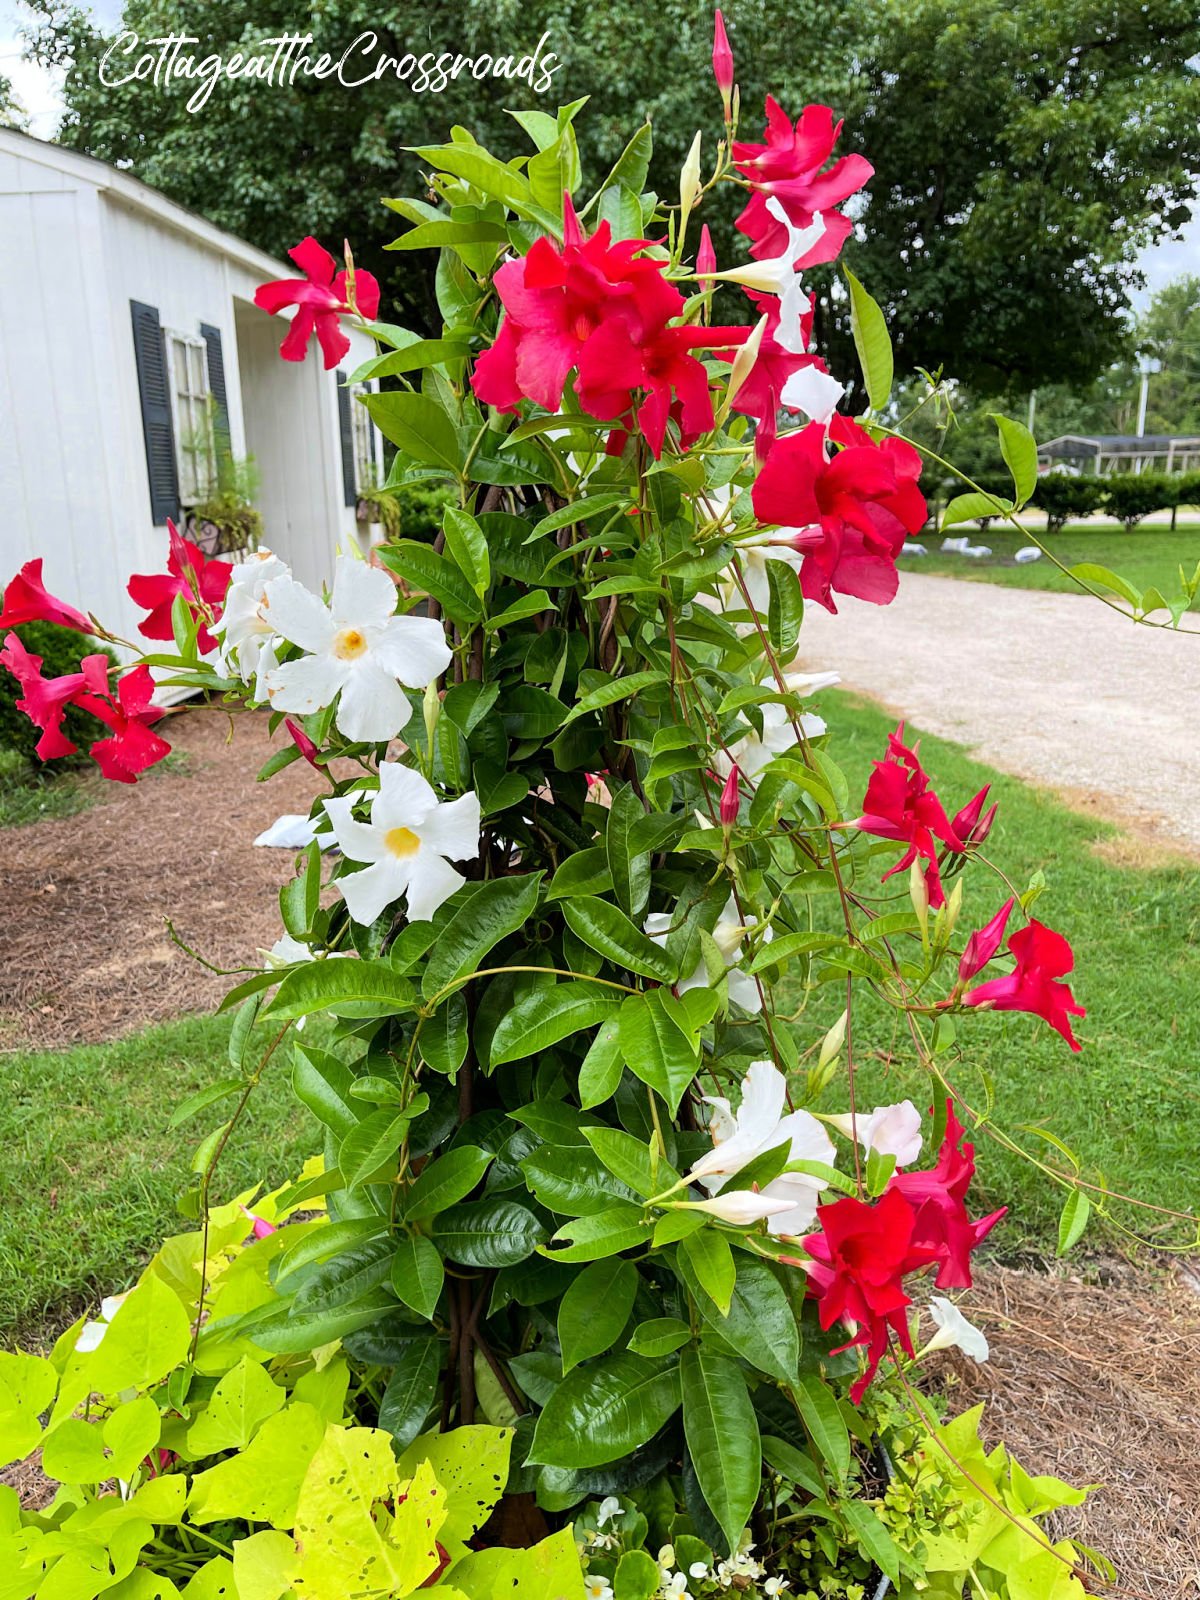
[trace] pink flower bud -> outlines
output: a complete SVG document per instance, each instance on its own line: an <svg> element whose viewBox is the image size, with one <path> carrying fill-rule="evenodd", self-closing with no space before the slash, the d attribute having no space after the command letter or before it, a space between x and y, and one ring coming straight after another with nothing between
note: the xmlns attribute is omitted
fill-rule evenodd
<svg viewBox="0 0 1200 1600"><path fill-rule="evenodd" d="M724 103L728 107L734 80L734 64L732 51L728 39L721 11L719 7L715 12L714 25L714 39L712 59L714 75Z"/></svg>
<svg viewBox="0 0 1200 1600"><path fill-rule="evenodd" d="M244 1215L252 1224L253 1235L256 1240L261 1240L268 1237L277 1231L276 1227L259 1216L243 1205L240 1208Z"/></svg>
<svg viewBox="0 0 1200 1600"><path fill-rule="evenodd" d="M1015 905L1015 900L1011 897L984 927L972 933L968 940L959 964L959 979L964 982L973 977L989 963L1001 946L1007 922Z"/></svg>
<svg viewBox="0 0 1200 1600"><path fill-rule="evenodd" d="M722 827L731 827L737 822L740 802L740 769L734 764L725 782L720 799L719 817Z"/></svg>
<svg viewBox="0 0 1200 1600"><path fill-rule="evenodd" d="M986 825L980 825L980 820L983 806L991 785L985 785L956 815L951 824L951 830L964 844L973 843L981 843L990 827L996 809L993 805ZM983 826L983 833L977 832Z"/></svg>
<svg viewBox="0 0 1200 1600"><path fill-rule="evenodd" d="M706 223L701 230L700 243L696 258L696 272L701 281L702 288L707 289L711 287L711 283L703 281L712 277L716 270L716 257L708 226Z"/></svg>
<svg viewBox="0 0 1200 1600"><path fill-rule="evenodd" d="M295 745L305 760L316 769L320 770L317 747L304 731L298 722L291 718L285 718L284 724Z"/></svg>

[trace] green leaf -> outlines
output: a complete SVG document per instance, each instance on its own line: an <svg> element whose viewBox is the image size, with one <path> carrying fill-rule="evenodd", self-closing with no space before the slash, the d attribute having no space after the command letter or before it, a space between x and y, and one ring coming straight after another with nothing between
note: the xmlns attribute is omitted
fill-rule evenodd
<svg viewBox="0 0 1200 1600"><path fill-rule="evenodd" d="M446 1498L446 1518L438 1534L445 1544L469 1540L486 1521L498 1499L509 1474L512 1439L512 1430L482 1425L459 1426L448 1433L432 1433L411 1443L397 1465L401 1479L411 1476L421 1464L427 1462Z"/></svg>
<svg viewBox="0 0 1200 1600"><path fill-rule="evenodd" d="M794 1311L784 1290L768 1263L739 1254L729 1312L726 1316L702 1287L687 1256L681 1251L677 1258L677 1268L703 1317L725 1343L757 1369L787 1384L795 1383L799 1359L800 1341Z"/></svg>
<svg viewBox="0 0 1200 1600"><path fill-rule="evenodd" d="M192 1336L188 1316L176 1294L157 1276L147 1274L121 1303L98 1348L81 1363L89 1388L100 1394L113 1394L129 1389L149 1389L185 1358ZM67 1398L69 1368L63 1379L58 1406Z"/></svg>
<svg viewBox="0 0 1200 1600"><path fill-rule="evenodd" d="M455 894L444 910L450 912L440 927L422 979L422 993L427 999L479 969L482 958L504 938L524 927L536 908L542 876L540 872L469 884Z"/></svg>
<svg viewBox="0 0 1200 1600"><path fill-rule="evenodd" d="M649 1243L652 1236L652 1224L645 1219L641 1207L632 1204L617 1203L600 1212L583 1216L564 1224L552 1237L554 1246L561 1240L567 1242L561 1247L547 1247L544 1253L552 1260L574 1263L596 1261Z"/></svg>
<svg viewBox="0 0 1200 1600"><path fill-rule="evenodd" d="M680 1406L681 1394L679 1367L621 1352L587 1368L574 1370L553 1393L539 1417L529 1456L530 1463L579 1469L601 1466L626 1456L654 1437Z"/></svg>
<svg viewBox="0 0 1200 1600"><path fill-rule="evenodd" d="M49 1361L32 1354L0 1352L0 1463L6 1466L28 1456L37 1446L43 1434L38 1416L50 1407L58 1387L58 1375Z"/></svg>
<svg viewBox="0 0 1200 1600"><path fill-rule="evenodd" d="M382 960L340 959L310 962L288 973L274 997L264 1009L264 1015L280 1020L298 1018L327 1009L343 1017L364 1018L390 1015L412 1009L415 999L411 983L399 976L389 962Z"/></svg>
<svg viewBox="0 0 1200 1600"><path fill-rule="evenodd" d="M601 1213L620 1201L636 1202L636 1195L607 1170L591 1149L544 1144L519 1162L527 1187L542 1205L562 1216L575 1217Z"/></svg>
<svg viewBox="0 0 1200 1600"><path fill-rule="evenodd" d="M555 604L545 589L538 589L523 596L499 613L489 618L485 625L487 633L495 633L506 627L533 616L556 609Z"/></svg>
<svg viewBox="0 0 1200 1600"><path fill-rule="evenodd" d="M536 990L521 997L501 1020L493 1037L490 1055L492 1067L522 1059L547 1049L563 1039L606 1019L621 999L618 991L582 980L571 980Z"/></svg>
<svg viewBox="0 0 1200 1600"><path fill-rule="evenodd" d="M859 1499L850 1499L839 1502L839 1508L867 1556L897 1586L901 1584L902 1568L913 1569L913 1563L907 1559L891 1538L874 1507Z"/></svg>
<svg viewBox="0 0 1200 1600"><path fill-rule="evenodd" d="M652 1358L669 1355L690 1341L692 1334L687 1324L674 1317L662 1317L641 1323L630 1337L628 1348L635 1353Z"/></svg>
<svg viewBox="0 0 1200 1600"><path fill-rule="evenodd" d="M454 562L428 545L410 540L400 540L394 544L381 546L379 552L381 562L411 586L428 594L441 605L450 619L460 626L469 629L479 622L483 612L480 601L467 579Z"/></svg>
<svg viewBox="0 0 1200 1600"><path fill-rule="evenodd" d="M168 1122L168 1128L173 1129L179 1126L201 1111L234 1093L246 1089L246 1080L242 1078L227 1078L198 1091L187 1098L176 1107Z"/></svg>
<svg viewBox="0 0 1200 1600"><path fill-rule="evenodd" d="M820 1454L830 1467L839 1483L844 1482L850 1465L850 1441L849 1432L834 1392L820 1376L814 1373L806 1373L793 1383L793 1393L805 1425Z"/></svg>
<svg viewBox="0 0 1200 1600"><path fill-rule="evenodd" d="M657 1562L644 1550L629 1550L620 1557L614 1577L613 1600L651 1600L661 1592L662 1573Z"/></svg>
<svg viewBox="0 0 1200 1600"><path fill-rule="evenodd" d="M391 1435L396 1444L403 1450L421 1432L432 1405L445 1352L442 1342L436 1335L430 1334L405 1343L403 1361L396 1366L384 1392L379 1409L379 1426Z"/></svg>
<svg viewBox="0 0 1200 1600"><path fill-rule="evenodd" d="M799 1485L819 1500L825 1500L825 1488L819 1471L809 1456L785 1440L764 1434L760 1442L764 1459L773 1470L790 1481Z"/></svg>
<svg viewBox="0 0 1200 1600"><path fill-rule="evenodd" d="M402 1205L403 1218L409 1222L424 1220L441 1212L465 1199L480 1181L493 1158L490 1152L471 1145L461 1145L449 1150L425 1167L409 1189Z"/></svg>
<svg viewBox="0 0 1200 1600"><path fill-rule="evenodd" d="M612 879L608 868L606 851L601 847L589 847L567 856L556 870L547 892L547 898L553 900L583 894L601 894L612 889Z"/></svg>
<svg viewBox="0 0 1200 1600"><path fill-rule="evenodd" d="M989 517L1003 516L1013 508L1010 501L988 493L971 491L958 496L951 500L943 513L941 525L943 529L968 521Z"/></svg>
<svg viewBox="0 0 1200 1600"><path fill-rule="evenodd" d="M649 893L650 873L648 855L642 850L637 831L645 816L643 807L631 785L625 785L613 793L605 834L605 847L610 871L617 899L625 913L633 920L640 920L644 915Z"/></svg>
<svg viewBox="0 0 1200 1600"><path fill-rule="evenodd" d="M102 1425L76 1417L69 1418L47 1432L42 1449L42 1466L48 1476L62 1483L79 1484L96 1484L112 1478L130 1479L159 1440L162 1419L155 1401L150 1395L142 1395L116 1408Z"/></svg>
<svg viewBox="0 0 1200 1600"><path fill-rule="evenodd" d="M188 1500L188 1518L195 1524L202 1525L231 1518L268 1524L280 1530L290 1530L295 1524L297 1502L307 1470L325 1433L326 1423L314 1406L294 1402L265 1422L247 1448L194 1478Z"/></svg>
<svg viewBox="0 0 1200 1600"><path fill-rule="evenodd" d="M757 1499L761 1483L761 1450L758 1424L745 1379L735 1362L700 1348L685 1348L681 1357L683 1420L688 1449L704 1499L726 1538L729 1552L736 1552L742 1534Z"/></svg>
<svg viewBox="0 0 1200 1600"><path fill-rule="evenodd" d="M410 1117L398 1115L391 1109L382 1109L371 1113L347 1133L339 1149L339 1165L346 1188L351 1192L378 1174L398 1151L410 1124Z"/></svg>
<svg viewBox="0 0 1200 1600"><path fill-rule="evenodd" d="M623 1330L631 1312L638 1287L638 1271L631 1261L616 1257L593 1262L576 1277L560 1302L557 1325L564 1375L581 1362L609 1350Z"/></svg>
<svg viewBox="0 0 1200 1600"><path fill-rule="evenodd" d="M565 721L569 724L588 714L633 697L646 688L669 681L665 673L659 669L640 671L614 679L581 696Z"/></svg>
<svg viewBox="0 0 1200 1600"><path fill-rule="evenodd" d="M1073 565L1070 569L1071 574L1085 584L1109 590L1127 600L1135 610L1142 610L1142 598L1140 592L1125 579L1102 565L1084 562Z"/></svg>
<svg viewBox="0 0 1200 1600"><path fill-rule="evenodd" d="M648 1146L624 1130L605 1127L587 1127L582 1130L588 1142L608 1170L636 1193L647 1199L661 1193L679 1182L679 1175L665 1159L657 1158Z"/></svg>
<svg viewBox="0 0 1200 1600"><path fill-rule="evenodd" d="M583 894L564 899L562 908L565 920L576 936L611 962L636 974L670 984L678 978L676 963L617 907L592 895Z"/></svg>
<svg viewBox="0 0 1200 1600"><path fill-rule="evenodd" d="M564 527L571 526L588 517L613 510L620 505L629 506L631 502L627 491L607 491L600 494L575 501L570 501L554 510L539 520L529 533L527 543L546 536Z"/></svg>
<svg viewBox="0 0 1200 1600"><path fill-rule="evenodd" d="M645 188L653 146L651 123L647 121L633 135L601 186L581 215L585 217L606 190L616 187L624 187L638 196Z"/></svg>
<svg viewBox="0 0 1200 1600"><path fill-rule="evenodd" d="M849 269L842 267L850 289L852 332L869 401L875 411L882 412L889 401L893 383L893 353L885 319L879 306Z"/></svg>
<svg viewBox="0 0 1200 1600"><path fill-rule="evenodd" d="M489 551L485 537L474 517L463 509L447 508L443 517L446 548L478 596L482 598L489 587L491 575Z"/></svg>
<svg viewBox="0 0 1200 1600"><path fill-rule="evenodd" d="M428 1237L419 1235L400 1235L391 1264L390 1277L393 1290L403 1303L428 1320L433 1318L444 1280L444 1265L436 1247Z"/></svg>
<svg viewBox="0 0 1200 1600"><path fill-rule="evenodd" d="M714 1302L722 1315L728 1315L736 1279L735 1265L731 1248L725 1235L710 1226L692 1234L683 1240L681 1250L686 1254L697 1281Z"/></svg>
<svg viewBox="0 0 1200 1600"><path fill-rule="evenodd" d="M766 565L770 596L768 615L768 636L772 647L782 659L791 659L796 651L804 614L804 603L798 573L785 561L769 560Z"/></svg>
<svg viewBox="0 0 1200 1600"><path fill-rule="evenodd" d="M440 405L426 395L395 390L366 395L362 402L384 436L406 456L416 461L445 469L454 476L459 475L462 459L456 426Z"/></svg>
<svg viewBox="0 0 1200 1600"><path fill-rule="evenodd" d="M581 1109L590 1109L608 1099L615 1093L623 1075L624 1065L620 1044L619 1013L606 1019L599 1028L580 1066L577 1086Z"/></svg>
<svg viewBox="0 0 1200 1600"><path fill-rule="evenodd" d="M1077 1243L1085 1230L1091 1214L1091 1201L1082 1189L1071 1189L1063 1208L1059 1223L1057 1255L1064 1256Z"/></svg>
<svg viewBox="0 0 1200 1600"><path fill-rule="evenodd" d="M480 1201L456 1205L442 1212L433 1224L432 1233L443 1255L459 1264L483 1268L498 1268L514 1264L529 1257L546 1238L546 1229L538 1217L518 1202L497 1195Z"/></svg>
<svg viewBox="0 0 1200 1600"><path fill-rule="evenodd" d="M1037 446L1034 437L1024 425L997 413L988 413L998 430L1001 453L1013 479L1015 494L1015 506L1019 508L1029 499L1037 486L1038 472Z"/></svg>
<svg viewBox="0 0 1200 1600"><path fill-rule="evenodd" d="M690 1038L677 1024L664 1002L663 990L655 990L628 999L622 1004L618 1019L621 1051L631 1071L663 1099L674 1116L699 1067L699 1058Z"/></svg>
<svg viewBox="0 0 1200 1600"><path fill-rule="evenodd" d="M567 708L557 697L534 685L522 684L508 690L500 700L500 710L509 738L540 740L555 732L562 724L566 716Z"/></svg>
<svg viewBox="0 0 1200 1600"><path fill-rule="evenodd" d="M349 1067L331 1054L297 1043L294 1048L293 1067L293 1089L301 1103L340 1140L360 1121L363 1111L352 1102L351 1090L356 1077Z"/></svg>
<svg viewBox="0 0 1200 1600"><path fill-rule="evenodd" d="M439 218L419 224L384 247L388 251L410 251L438 247L452 247L456 245L493 242L498 244L507 243L507 230L499 224L483 220L469 221L457 221Z"/></svg>
<svg viewBox="0 0 1200 1600"><path fill-rule="evenodd" d="M386 1282L389 1276L392 1244L385 1236L341 1250L302 1283L293 1300L293 1308L299 1315L336 1313L361 1301Z"/></svg>
<svg viewBox="0 0 1200 1600"><path fill-rule="evenodd" d="M375 378L398 375L433 366L463 361L470 356L470 346L462 339L436 338L432 339L416 339L402 348L374 358L362 364L349 378L352 385Z"/></svg>
<svg viewBox="0 0 1200 1600"><path fill-rule="evenodd" d="M196 1457L216 1454L222 1451L244 1449L265 1420L282 1409L288 1397L286 1391L272 1381L262 1366L250 1356L245 1357L220 1379L205 1408L189 1428L187 1436L188 1450Z"/></svg>

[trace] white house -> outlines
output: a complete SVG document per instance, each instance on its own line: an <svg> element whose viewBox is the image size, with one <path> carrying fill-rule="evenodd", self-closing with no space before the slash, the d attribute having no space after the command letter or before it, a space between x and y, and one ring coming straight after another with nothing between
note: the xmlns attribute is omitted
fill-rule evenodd
<svg viewBox="0 0 1200 1600"><path fill-rule="evenodd" d="M47 587L130 636L142 614L124 594L129 574L165 570L167 522L204 498L211 485L214 429L236 459L254 457L265 543L291 563L300 581L316 586L330 575L334 547L369 535L356 519L357 490L382 467L382 444L363 407L352 402L344 376L375 351L370 339L355 333L341 372L325 371L315 344L303 364L282 361L277 350L287 327L252 304L259 284L300 273L184 209L153 189L104 163L9 129L0 128L0 583L32 556L44 556Z"/></svg>

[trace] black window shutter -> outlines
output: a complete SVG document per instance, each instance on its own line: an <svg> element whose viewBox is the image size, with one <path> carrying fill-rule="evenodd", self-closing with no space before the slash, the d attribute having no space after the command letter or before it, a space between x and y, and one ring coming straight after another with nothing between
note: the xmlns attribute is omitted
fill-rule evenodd
<svg viewBox="0 0 1200 1600"><path fill-rule="evenodd" d="M344 504L351 508L357 504L356 468L351 408L353 401L343 373L336 373L344 495Z"/></svg>
<svg viewBox="0 0 1200 1600"><path fill-rule="evenodd" d="M200 323L200 332L206 344L206 360L208 385L214 404L214 423L215 441L218 454L230 451L230 434L226 382L220 329L212 325Z"/></svg>
<svg viewBox="0 0 1200 1600"><path fill-rule="evenodd" d="M157 308L131 300L132 330L140 395L152 517L155 524L162 524L179 515L179 491L168 371L164 339Z"/></svg>

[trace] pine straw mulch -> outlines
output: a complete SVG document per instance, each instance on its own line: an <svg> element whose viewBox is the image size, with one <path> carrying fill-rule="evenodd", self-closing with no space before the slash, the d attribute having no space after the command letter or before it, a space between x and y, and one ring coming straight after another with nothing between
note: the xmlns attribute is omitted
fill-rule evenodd
<svg viewBox="0 0 1200 1600"><path fill-rule="evenodd" d="M941 1357L936 1379L946 1390L955 1413L986 1400L983 1434L988 1445L1002 1441L1031 1473L1051 1472L1077 1485L1098 1484L1085 1505L1058 1513L1052 1530L1057 1537L1074 1536L1106 1555L1118 1569L1118 1594L1153 1600L1195 1600L1200 1593L1200 1287L1189 1268L1148 1272L1109 1260L1097 1266L1090 1281L990 1266L980 1273L963 1310L989 1337L992 1359L980 1367L954 1351Z"/></svg>
<svg viewBox="0 0 1200 1600"><path fill-rule="evenodd" d="M0 880L4 887L4 912L0 927L0 1050L54 1049L118 1037L153 1023L213 1009L235 979L216 976L173 944L164 920L169 916L181 937L217 966L258 965L257 948L271 946L279 935L278 889L293 872L293 856L286 851L253 847L252 840L283 812L306 813L322 781L304 761L297 761L263 785L253 776L272 750L265 714L238 714L232 721L217 710L193 709L171 716L167 735L178 757L129 788L91 778L101 792L89 808L75 815L0 831Z"/></svg>

